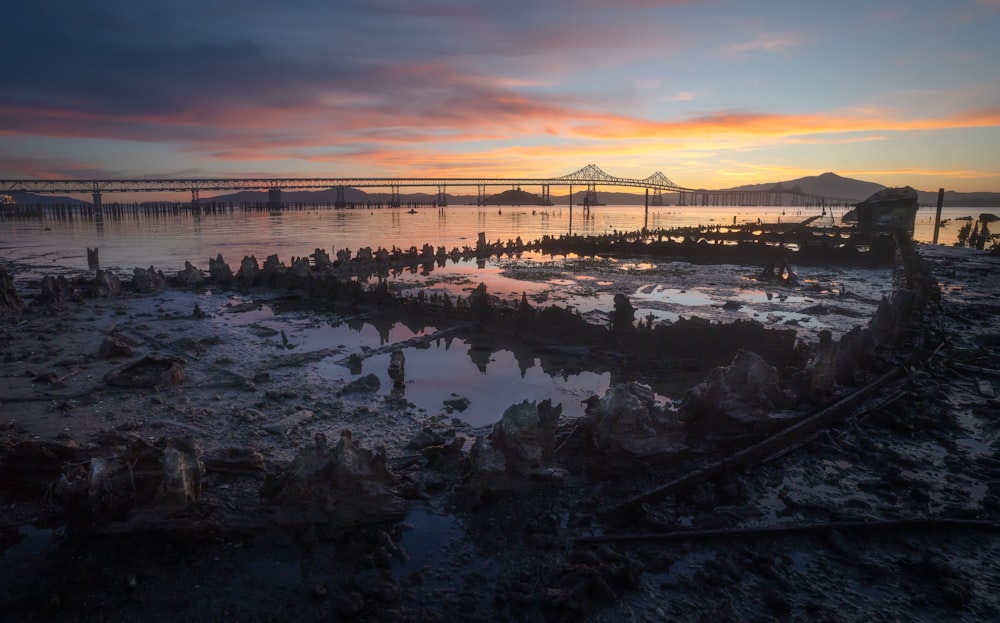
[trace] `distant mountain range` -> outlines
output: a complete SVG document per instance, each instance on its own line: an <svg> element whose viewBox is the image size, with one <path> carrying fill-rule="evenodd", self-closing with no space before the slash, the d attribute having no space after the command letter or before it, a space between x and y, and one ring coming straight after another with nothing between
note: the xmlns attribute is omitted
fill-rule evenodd
<svg viewBox="0 0 1000 623"><path fill-rule="evenodd" d="M886 186L876 183L844 177L831 172L775 183L748 185L716 190L739 191L766 191L779 186L789 192L796 188L802 193L857 202L865 199ZM1000 192L968 192L946 191L943 204L947 206L985 208L1000 207ZM332 204L336 201L336 189L325 189L313 191L282 191L282 200L287 203ZM487 203L493 205L542 205L541 197L527 190L506 190L487 198ZM215 202L261 204L267 202L267 193L263 191L242 191L234 193L202 198L202 202ZM621 192L598 189L599 202L608 205L644 205L645 193ZM359 204L386 202L390 201L390 192L369 192L355 188L345 188L344 197L347 202ZM24 205L77 204L86 202L78 199L45 195L19 194L15 196L17 203ZM407 193L399 195L403 204L412 203L429 204L435 201L436 193ZM476 204L476 195L448 194L448 202L452 205ZM937 205L937 191L918 191L918 201L923 205ZM555 205L566 205L568 196L553 193L550 198ZM676 204L677 193L664 193L664 203ZM585 189L574 193L574 204L582 205Z"/></svg>

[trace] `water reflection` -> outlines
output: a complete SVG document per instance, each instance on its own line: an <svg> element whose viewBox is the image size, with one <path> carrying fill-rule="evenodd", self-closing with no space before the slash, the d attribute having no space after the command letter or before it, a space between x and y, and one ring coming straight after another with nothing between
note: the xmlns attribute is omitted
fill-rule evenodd
<svg viewBox="0 0 1000 623"><path fill-rule="evenodd" d="M85 248L100 247L101 263L114 270L129 272L134 268L153 265L166 272L183 270L185 260L205 269L208 258L221 254L232 266L248 255L263 258L276 253L285 262L292 256L306 257L317 248L331 250L376 247L444 246L449 249L469 244L479 232L485 232L488 240L523 238L524 242L567 233L569 210L555 208L538 213L485 210L471 206L451 206L438 210L423 210L411 215L400 209L358 210L298 210L283 212L219 212L194 216L191 212L138 214L129 213L102 221L78 216L11 220L0 220L1 246L6 261L32 263L34 258L56 253L66 261L65 265L38 265L47 269L86 270ZM667 206L649 210L649 222L652 227L684 227L716 221L729 222L737 215L739 222L774 221L780 212L773 208ZM643 206L594 206L590 217L575 227L586 235L641 230L645 216ZM941 230L941 242L948 245L957 238L955 219L964 215L978 215L981 209L945 208L943 217L950 220ZM934 208L921 208L917 214L914 237L919 241L929 242L933 235ZM798 220L818 214L818 210L802 209Z"/></svg>

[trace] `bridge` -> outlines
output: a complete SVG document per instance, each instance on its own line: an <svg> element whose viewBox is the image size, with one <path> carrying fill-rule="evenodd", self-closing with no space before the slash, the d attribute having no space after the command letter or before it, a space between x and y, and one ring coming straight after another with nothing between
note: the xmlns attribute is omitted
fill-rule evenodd
<svg viewBox="0 0 1000 623"><path fill-rule="evenodd" d="M538 186L543 202L551 204L550 191L553 186L568 186L570 206L573 200L573 186L585 187L584 206L598 205L597 186L611 186L641 188L646 190L646 205L663 205L663 193L678 193L678 205L782 205L784 194L792 195L792 204L803 204L810 201L848 203L850 199L816 196L801 192L798 188L786 189L779 184L767 190L740 191L695 189L678 186L660 171L641 179L612 176L592 163L570 174L546 178L427 177L423 178L383 177L323 178L230 178L182 179L0 180L0 193L15 196L22 193L53 194L91 194L96 211L100 212L104 193L147 192L191 192L192 205L197 205L203 191L267 191L269 206L280 207L282 190L336 189L336 207L346 207L345 188L390 188L389 206L400 206L400 189L408 187L437 188L437 206L447 205L446 187L477 187L477 205L485 205L488 187L505 186L518 189L522 186Z"/></svg>

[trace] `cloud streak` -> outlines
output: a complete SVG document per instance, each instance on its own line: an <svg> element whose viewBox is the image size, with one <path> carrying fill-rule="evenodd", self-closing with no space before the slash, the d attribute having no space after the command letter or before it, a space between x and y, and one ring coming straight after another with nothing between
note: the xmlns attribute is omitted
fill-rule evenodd
<svg viewBox="0 0 1000 623"><path fill-rule="evenodd" d="M699 162L724 154L733 158L766 148L804 149L814 145L871 145L891 151L895 138L1000 128L1000 87L972 71L964 84L946 82L969 68L949 66L945 74L909 76L886 60L902 48L911 54L915 10L874 21L869 7L846 18L859 28L876 21L881 39L865 38L850 46L823 36L837 12L811 7L774 9L726 0L578 0L487 2L483 0L345 0L334 4L323 0L212 2L177 0L168 6L143 0L107 0L86 6L67 0L16 2L7 15L8 48L24 52L6 66L0 93L0 145L35 145L27 168L8 158L2 171L38 170L53 175L115 170L111 154L100 165L74 161L58 150L50 151L50 166L42 166L42 151L60 143L126 141L143 146L144 163L120 160L119 170L169 170L185 159L207 172L240 170L240 162L260 172L336 166L358 175L431 169L500 171L530 165L548 170L557 159L577 165L603 156L629 167L656 169L656 161ZM960 50L988 73L999 59L996 51L975 46ZM997 0L968 0L963 6L991 16ZM912 90L928 83L952 98L915 96ZM927 59L915 58L906 67L928 68ZM839 84L826 84L835 76L849 77ZM894 47L895 36L911 47Z"/></svg>

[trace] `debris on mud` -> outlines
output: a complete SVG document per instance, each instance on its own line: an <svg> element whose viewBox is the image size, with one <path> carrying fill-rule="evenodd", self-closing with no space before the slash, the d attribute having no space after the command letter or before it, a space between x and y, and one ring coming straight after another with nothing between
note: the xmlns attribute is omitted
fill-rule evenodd
<svg viewBox="0 0 1000 623"><path fill-rule="evenodd" d="M218 255L206 273L190 265L175 278L139 268L117 292L111 279L45 277L28 308L1 276L0 372L0 615L18 620L167 619L216 620L444 620L455 614L486 620L857 620L878 618L988 620L1000 616L999 450L995 442L1000 333L995 306L995 257L967 249L923 248L895 239L892 293L857 303L871 314L848 329L805 332L766 318L635 320L643 289L609 282L600 312L530 302L524 293L507 300L472 282L464 298L433 292L413 295L358 281L357 273L381 274L450 257L442 248L316 253L292 261L244 259L235 275ZM590 369L609 372L601 391L577 396L578 403L525 399L516 385L491 388L508 399L487 426L462 420L484 400L443 369L447 389L430 404L416 398L433 354L457 344L486 376L501 352L523 371L538 366L563 379ZM659 243L690 258L760 256L763 249L713 243L734 233L717 230ZM378 337L374 348L344 331L332 343L309 344L333 315ZM650 235L601 239L594 248L637 254L654 248ZM261 303L323 312L265 321ZM759 302L803 291L800 284L770 282ZM584 248L585 240L546 241L546 252ZM824 315L811 298L798 303L812 315ZM202 288L229 283L225 294L208 296ZM839 292L836 304L851 309L852 297ZM494 252L483 239L472 256ZM756 284L760 265L742 271ZM813 240L799 230L780 235Z"/></svg>

